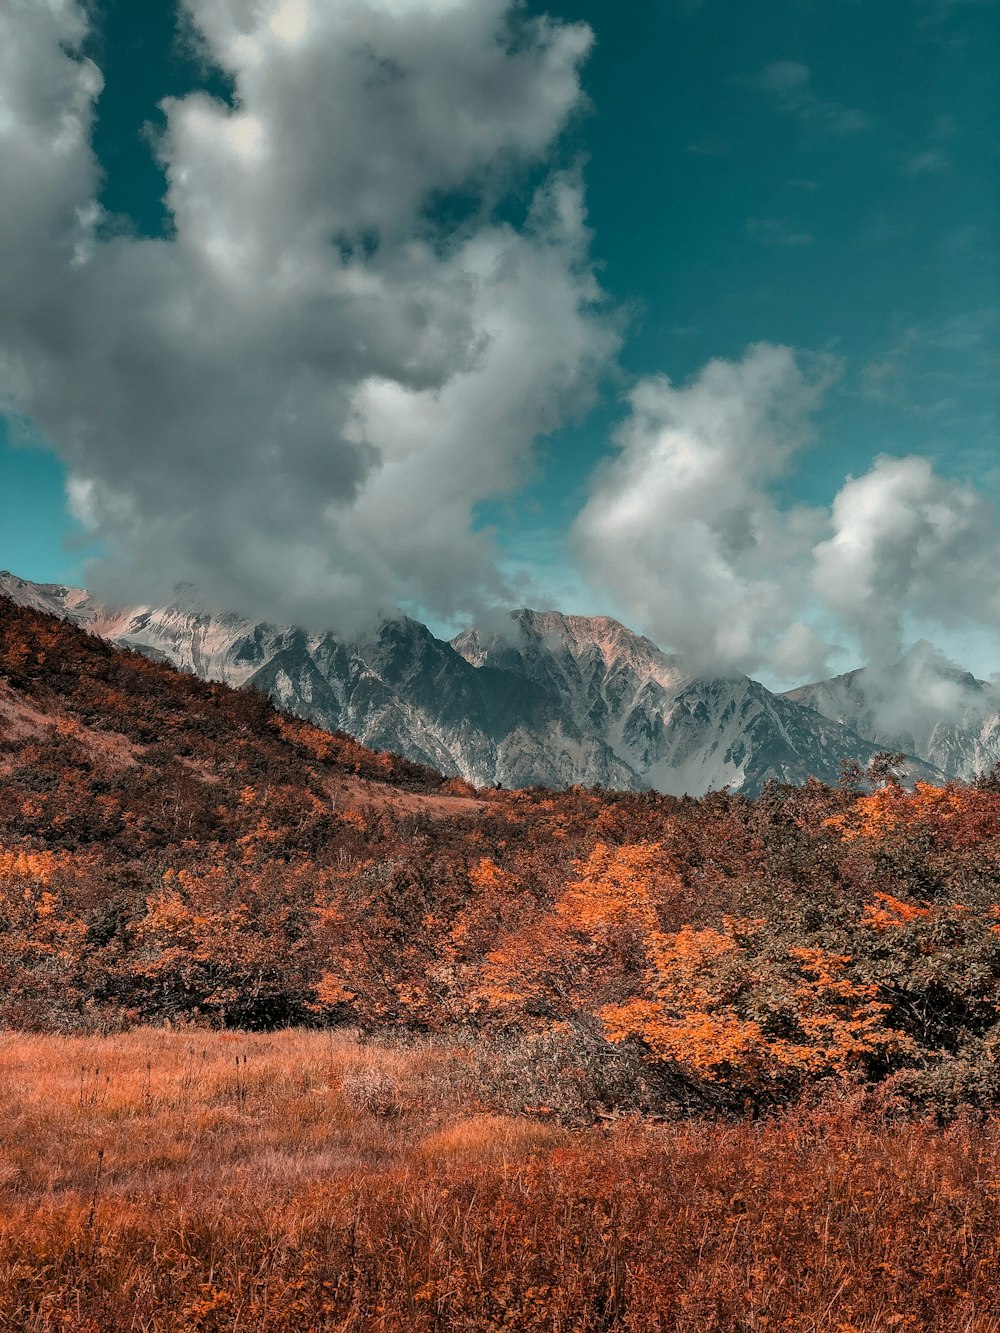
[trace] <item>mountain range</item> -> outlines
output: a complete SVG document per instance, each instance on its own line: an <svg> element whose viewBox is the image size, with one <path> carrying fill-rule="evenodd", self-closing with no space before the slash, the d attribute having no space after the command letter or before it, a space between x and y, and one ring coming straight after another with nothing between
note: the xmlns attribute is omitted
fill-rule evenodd
<svg viewBox="0 0 1000 1333"><path fill-rule="evenodd" d="M0 593L16 603L56 615L109 640L207 679L263 690L280 706L328 730L342 730L370 748L390 751L481 786L567 786L576 784L697 795L726 786L754 796L766 782L836 781L843 759L865 766L880 749L901 749L910 755L909 773L932 780L972 776L1000 761L1000 724L989 685L943 667L921 663L921 682L937 669L950 712L945 722L927 706L922 727L905 731L881 724L893 681L859 671L778 695L745 676L692 675L679 659L612 619L519 609L505 623L470 628L448 643L406 615L385 619L368 634L349 637L269 624L230 613L208 614L184 592L166 607L109 608L80 588L37 584L0 571ZM903 661L896 684L914 674L914 662Z"/></svg>
<svg viewBox="0 0 1000 1333"><path fill-rule="evenodd" d="M918 755L948 778L971 780L1000 762L1000 697L996 685L950 665L926 643L919 643L889 668L866 667L789 691L785 697L842 724L884 749Z"/></svg>

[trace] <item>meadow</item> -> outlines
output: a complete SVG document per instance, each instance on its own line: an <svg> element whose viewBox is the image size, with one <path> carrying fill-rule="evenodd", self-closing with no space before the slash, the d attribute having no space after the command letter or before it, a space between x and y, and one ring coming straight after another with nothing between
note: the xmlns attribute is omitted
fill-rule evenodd
<svg viewBox="0 0 1000 1333"><path fill-rule="evenodd" d="M509 1330L560 1333L672 1330L940 1330L987 1333L1000 1329L1000 1137L995 1122L960 1116L946 1125L873 1113L862 1090L843 1087L761 1119L609 1119L585 1130L560 1127L544 1109L499 1110L487 1059L472 1043L435 1039L399 1045L303 1029L262 1035L148 1027L112 1037L4 1034L0 1043L0 1328L35 1333L244 1330Z"/></svg>

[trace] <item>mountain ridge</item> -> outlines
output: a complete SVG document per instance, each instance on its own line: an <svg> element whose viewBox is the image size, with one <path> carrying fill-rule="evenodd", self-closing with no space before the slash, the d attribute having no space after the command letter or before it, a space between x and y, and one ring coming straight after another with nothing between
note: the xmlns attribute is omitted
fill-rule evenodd
<svg viewBox="0 0 1000 1333"><path fill-rule="evenodd" d="M1000 764L1000 694L996 686L946 662L925 643L918 643L896 663L882 668L864 667L787 691L784 697L815 710L825 717L845 725L883 749L916 753L948 777L968 781Z"/></svg>
<svg viewBox="0 0 1000 1333"><path fill-rule="evenodd" d="M318 633L195 608L189 599L162 607L107 608L82 589L36 584L0 571L0 590L20 604L57 614L104 638L214 681L262 689L280 706L327 730L345 732L372 749L394 752L479 786L603 786L623 790L699 795L726 785L753 796L770 780L795 784L813 777L833 783L844 759L865 766L881 746L792 696L777 695L745 676L696 677L686 671L681 660L610 617L567 616L555 611L515 610L501 629L472 626L448 643L408 616L386 618L370 632L348 640L329 630ZM941 777L931 766L912 764L914 776Z"/></svg>

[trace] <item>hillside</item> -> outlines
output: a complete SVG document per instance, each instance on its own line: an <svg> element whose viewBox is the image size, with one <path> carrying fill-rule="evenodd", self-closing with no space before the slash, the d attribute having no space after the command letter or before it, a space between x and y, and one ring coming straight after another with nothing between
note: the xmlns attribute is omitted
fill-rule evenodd
<svg viewBox="0 0 1000 1333"><path fill-rule="evenodd" d="M0 1024L25 1028L106 1031L169 1018L256 1029L301 1022L408 1031L472 1031L523 1042L517 1085L523 1098L530 1068L537 1101L584 1119L601 1107L759 1107L792 1098L809 1082L851 1075L883 1085L900 1099L949 1107L1000 1100L1000 784L902 787L883 765L866 784L768 786L758 801L719 792L696 800L582 789L482 792L282 714L259 693L210 684L98 639L54 617L0 601ZM552 1042L541 1065L530 1052Z"/></svg>
<svg viewBox="0 0 1000 1333"><path fill-rule="evenodd" d="M98 639L1 601L0 626L4 670L0 682L1 773L7 780L3 816L18 831L42 830L55 845L99 844L103 846L168 843L179 837L231 837L234 814L247 806L251 782L266 785L271 818L309 829L313 840L322 821L361 808L441 814L479 808L469 788L456 796L439 773L399 757L372 752L346 736L326 734L276 711L261 692L208 684L136 654L114 649ZM15 793L29 772L38 788L15 808ZM27 753L39 761L29 769L15 762Z"/></svg>
<svg viewBox="0 0 1000 1333"><path fill-rule="evenodd" d="M373 752L343 734L330 734L280 711L258 690L208 683L40 612L0 598L0 895L3 905L1 1020L27 1026L74 1026L100 1014L100 1022L129 1023L137 1014L199 1014L256 1026L312 1017L322 914L347 881L359 890L358 917L373 933L399 915L378 948L388 950L402 992L431 953L415 937L437 912L455 912L469 890L468 867L508 841L512 827L537 854L538 893L564 875L602 798L594 794L570 795L558 812L544 795L482 792L395 755ZM371 1017L402 1018L404 1009L380 996ZM404 930L414 937L397 957Z"/></svg>
<svg viewBox="0 0 1000 1333"><path fill-rule="evenodd" d="M543 689L503 672L475 669L452 645L434 637L426 627L405 616L385 620L368 633L348 640L331 631L315 634L226 614L212 615L183 599L164 607L109 609L82 590L53 585L35 585L0 571L0 589L20 604L59 615L116 643L208 679L264 691L280 706L330 731L342 730L371 748L398 753L445 773L490 786L571 785L578 782L627 789L644 785L601 739L587 734L561 713L557 701Z"/></svg>

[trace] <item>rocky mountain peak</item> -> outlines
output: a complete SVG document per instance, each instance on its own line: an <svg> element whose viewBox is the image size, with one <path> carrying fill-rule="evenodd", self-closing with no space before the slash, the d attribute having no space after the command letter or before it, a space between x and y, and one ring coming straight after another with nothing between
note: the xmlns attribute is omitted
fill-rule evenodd
<svg viewBox="0 0 1000 1333"><path fill-rule="evenodd" d="M611 617L570 615L554 611L539 611L523 608L510 613L509 626L487 629L473 626L452 640L453 646L469 661L476 665L489 663L499 666L512 661L511 653L524 661L534 657L555 658L562 654L578 663L600 663L607 672L628 669L644 680L652 680L665 687L677 685L685 677L679 658L663 652L649 639L636 633Z"/></svg>

